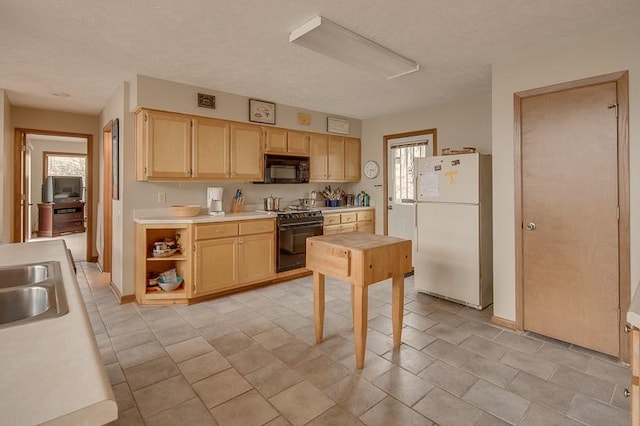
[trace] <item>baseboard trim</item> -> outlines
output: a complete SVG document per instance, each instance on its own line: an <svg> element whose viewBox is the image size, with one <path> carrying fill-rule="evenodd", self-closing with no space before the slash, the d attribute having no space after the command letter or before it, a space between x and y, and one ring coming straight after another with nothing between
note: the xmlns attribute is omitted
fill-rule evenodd
<svg viewBox="0 0 640 426"><path fill-rule="evenodd" d="M111 280L109 284L109 285L112 292L113 292L117 299L120 304L124 304L134 302L135 300L135 294L127 295L122 295L119 290L114 284Z"/></svg>
<svg viewBox="0 0 640 426"><path fill-rule="evenodd" d="M491 323L498 326L516 331L523 331L518 329L516 322L499 317L493 315L490 320Z"/></svg>

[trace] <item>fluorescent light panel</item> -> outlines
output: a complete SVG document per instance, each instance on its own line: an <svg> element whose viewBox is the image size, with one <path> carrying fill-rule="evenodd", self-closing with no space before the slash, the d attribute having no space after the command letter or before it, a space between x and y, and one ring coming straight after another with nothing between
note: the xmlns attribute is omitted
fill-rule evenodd
<svg viewBox="0 0 640 426"><path fill-rule="evenodd" d="M289 41L317 52L360 68L380 74L390 79L419 70L419 64L396 53L366 38L320 16L317 16L290 33Z"/></svg>

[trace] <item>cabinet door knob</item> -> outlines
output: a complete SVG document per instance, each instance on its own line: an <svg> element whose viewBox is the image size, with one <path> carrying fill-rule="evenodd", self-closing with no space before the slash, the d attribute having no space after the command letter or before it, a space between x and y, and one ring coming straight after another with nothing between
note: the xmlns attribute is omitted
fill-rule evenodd
<svg viewBox="0 0 640 426"><path fill-rule="evenodd" d="M630 391L626 388L625 388L623 392L623 394L625 398L629 398L631 395Z"/></svg>

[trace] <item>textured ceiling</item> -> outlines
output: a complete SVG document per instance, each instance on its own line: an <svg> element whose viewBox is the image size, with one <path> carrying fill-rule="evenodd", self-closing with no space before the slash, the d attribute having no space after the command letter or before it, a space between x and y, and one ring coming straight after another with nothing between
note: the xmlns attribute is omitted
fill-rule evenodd
<svg viewBox="0 0 640 426"><path fill-rule="evenodd" d="M345 0L232 0L110 0L0 0L0 88L5 89L13 105L95 114L101 110L121 82L140 74L305 108L363 119L439 103L461 96L488 91L490 86L490 64L501 59L522 55L530 50L555 47L608 31L635 27L640 21L640 0ZM418 62L422 66L418 72L389 81L288 42L289 32L316 15L321 15ZM68 92L72 97L63 98L52 96L55 91Z"/></svg>

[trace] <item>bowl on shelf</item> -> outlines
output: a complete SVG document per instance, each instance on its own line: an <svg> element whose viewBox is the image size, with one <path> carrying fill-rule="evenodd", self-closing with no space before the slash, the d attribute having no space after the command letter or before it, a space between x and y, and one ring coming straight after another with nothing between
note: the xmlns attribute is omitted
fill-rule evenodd
<svg viewBox="0 0 640 426"><path fill-rule="evenodd" d="M173 215L179 217L190 217L199 216L201 209L201 205L172 205L171 208Z"/></svg>
<svg viewBox="0 0 640 426"><path fill-rule="evenodd" d="M172 281L170 282L164 281L162 277L158 278L158 285L165 291L171 291L176 289L182 284L183 278L177 275L176 280L177 281Z"/></svg>

